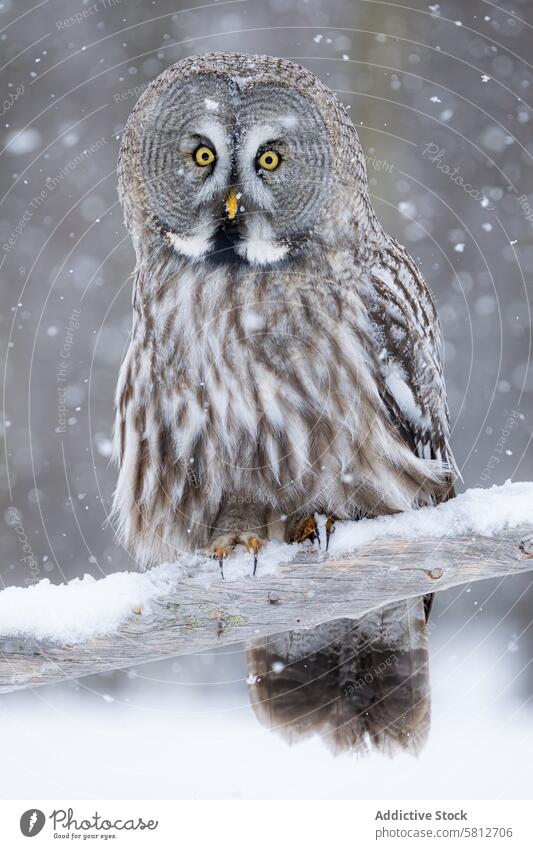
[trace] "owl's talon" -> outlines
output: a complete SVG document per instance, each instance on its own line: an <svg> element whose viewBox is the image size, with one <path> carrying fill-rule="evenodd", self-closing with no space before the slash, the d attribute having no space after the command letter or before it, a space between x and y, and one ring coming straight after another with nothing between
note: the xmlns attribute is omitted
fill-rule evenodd
<svg viewBox="0 0 533 849"><path fill-rule="evenodd" d="M253 553L253 575L255 576L257 570L258 560L258 554L260 550L265 544L265 540L249 532L224 532L216 537L204 550L204 554L218 561L221 577L224 581L224 576L223 561L228 558L233 551L236 545L242 544L249 552Z"/></svg>
<svg viewBox="0 0 533 849"><path fill-rule="evenodd" d="M243 542L248 551L253 552L253 569L252 576L255 577L257 569L258 561L258 556L259 550L264 546L264 541L257 537L253 536L243 540Z"/></svg>
<svg viewBox="0 0 533 849"><path fill-rule="evenodd" d="M307 541L312 543L316 540L320 548L320 536L317 523L313 514L301 519L293 530L293 531L288 541L301 544Z"/></svg>
<svg viewBox="0 0 533 849"><path fill-rule="evenodd" d="M216 543L210 547L211 556L213 557L213 560L218 560L218 567L220 570L220 576L224 581L224 560L230 555L233 550L233 544L228 538L222 543L220 542Z"/></svg>
<svg viewBox="0 0 533 849"><path fill-rule="evenodd" d="M230 551L227 546L217 546L214 551L213 558L218 560L218 563L222 580L225 580L224 575L223 565L223 561L228 555Z"/></svg>
<svg viewBox="0 0 533 849"><path fill-rule="evenodd" d="M326 533L326 552L328 551L330 538L335 531L335 521L333 517L329 517L326 521L325 525Z"/></svg>

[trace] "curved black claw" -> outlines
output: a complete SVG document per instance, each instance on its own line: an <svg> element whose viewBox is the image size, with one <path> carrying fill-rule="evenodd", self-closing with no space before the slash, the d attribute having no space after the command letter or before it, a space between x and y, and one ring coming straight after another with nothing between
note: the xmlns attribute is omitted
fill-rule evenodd
<svg viewBox="0 0 533 849"><path fill-rule="evenodd" d="M223 561L224 558L222 554L217 554L216 552L213 556L213 559L217 559L218 561L220 571L221 579L224 581Z"/></svg>
<svg viewBox="0 0 533 849"><path fill-rule="evenodd" d="M335 528L334 524L335 520L330 516L326 521L325 527L326 531L326 552L328 551L330 539L331 535L335 532Z"/></svg>
<svg viewBox="0 0 533 849"><path fill-rule="evenodd" d="M254 550L253 557L253 571L252 576L254 576L255 578L258 562L258 550Z"/></svg>

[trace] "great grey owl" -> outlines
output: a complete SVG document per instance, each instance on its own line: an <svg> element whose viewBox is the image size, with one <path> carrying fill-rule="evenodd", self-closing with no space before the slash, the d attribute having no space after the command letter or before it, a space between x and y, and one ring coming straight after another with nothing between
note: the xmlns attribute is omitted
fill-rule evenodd
<svg viewBox="0 0 533 849"><path fill-rule="evenodd" d="M316 538L315 514L326 514L328 534L334 520L386 514L448 498L457 472L449 444L449 423L441 360L441 333L433 302L418 269L404 248L382 230L369 198L364 157L355 128L333 93L306 69L289 60L237 54L210 54L181 60L163 73L144 91L125 127L119 162L119 193L136 254L132 337L119 377L117 393L116 450L120 468L114 506L121 537L142 565L175 559L180 552L201 549L222 559L241 543L256 555L266 538L282 535L287 542Z"/></svg>

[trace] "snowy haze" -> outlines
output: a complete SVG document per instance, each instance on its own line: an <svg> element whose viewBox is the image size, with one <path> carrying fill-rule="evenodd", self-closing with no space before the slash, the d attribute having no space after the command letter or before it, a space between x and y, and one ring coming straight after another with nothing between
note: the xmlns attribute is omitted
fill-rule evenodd
<svg viewBox="0 0 533 849"><path fill-rule="evenodd" d="M506 629L494 614L494 605L488 605L482 620L465 620L460 635L447 635L442 616L437 615L432 640L432 735L419 759L404 754L391 761L380 755L332 757L320 738L291 747L257 723L245 692L246 669L240 653L230 646L226 651L147 665L130 670L3 697L0 708L3 733L1 794L13 798L219 798L230 799L357 798L384 799L531 798L532 729L529 710L520 696L521 670L526 658L513 644L504 645ZM73 769L71 752L75 752L80 769Z"/></svg>

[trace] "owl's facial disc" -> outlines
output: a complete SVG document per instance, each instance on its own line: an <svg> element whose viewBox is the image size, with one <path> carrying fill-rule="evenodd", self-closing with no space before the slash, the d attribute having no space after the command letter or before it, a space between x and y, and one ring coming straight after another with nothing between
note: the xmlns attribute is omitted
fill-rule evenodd
<svg viewBox="0 0 533 849"><path fill-rule="evenodd" d="M163 234L177 253L192 260L205 259L214 262L228 262L261 266L276 263L310 243L314 224L327 201L331 169L329 143L324 123L315 105L303 95L283 87L208 75L197 75L181 81L163 94L150 126L146 127L143 144L145 183L156 218Z"/></svg>

